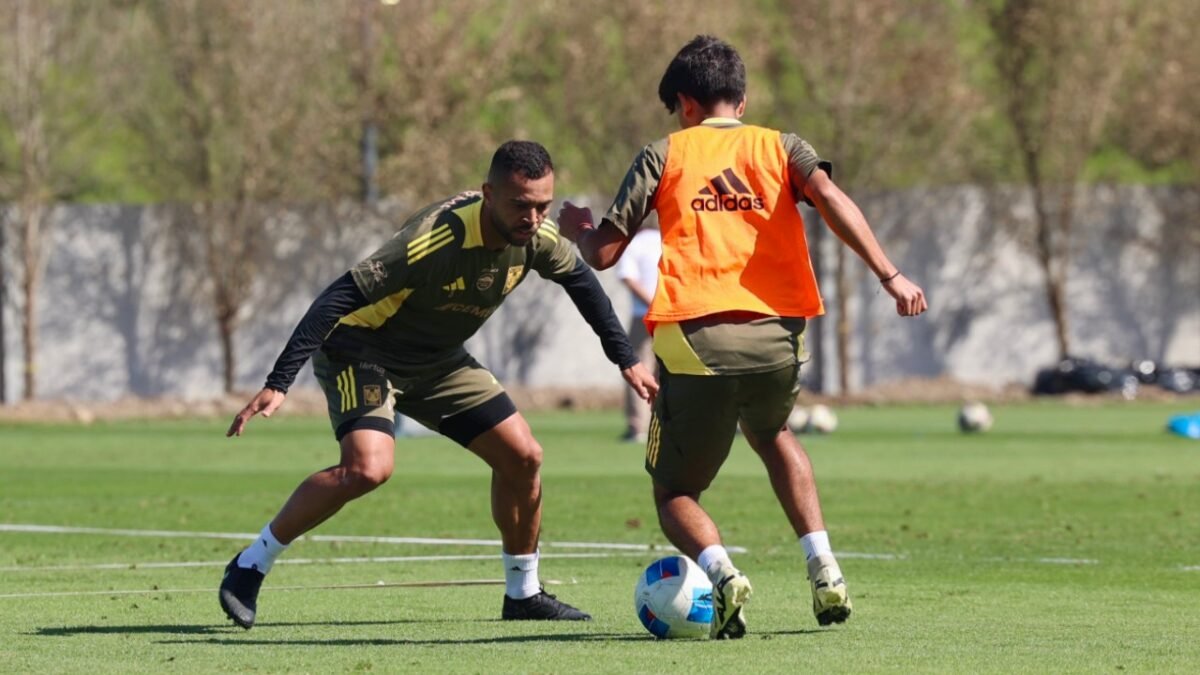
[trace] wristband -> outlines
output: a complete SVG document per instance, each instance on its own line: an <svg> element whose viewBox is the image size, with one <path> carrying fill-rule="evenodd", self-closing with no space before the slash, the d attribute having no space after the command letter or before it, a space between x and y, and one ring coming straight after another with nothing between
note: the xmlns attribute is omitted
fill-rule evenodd
<svg viewBox="0 0 1200 675"><path fill-rule="evenodd" d="M902 273L898 270L893 274L885 278L880 279L881 285L886 284L896 278Z"/></svg>

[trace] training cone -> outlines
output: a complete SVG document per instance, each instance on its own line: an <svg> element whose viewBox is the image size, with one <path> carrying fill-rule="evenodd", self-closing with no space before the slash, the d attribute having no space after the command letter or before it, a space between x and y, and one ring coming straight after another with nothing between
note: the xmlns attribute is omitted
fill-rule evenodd
<svg viewBox="0 0 1200 675"><path fill-rule="evenodd" d="M1167 429L1171 432L1187 438L1200 440L1200 413L1185 415L1178 415L1170 418L1167 425Z"/></svg>

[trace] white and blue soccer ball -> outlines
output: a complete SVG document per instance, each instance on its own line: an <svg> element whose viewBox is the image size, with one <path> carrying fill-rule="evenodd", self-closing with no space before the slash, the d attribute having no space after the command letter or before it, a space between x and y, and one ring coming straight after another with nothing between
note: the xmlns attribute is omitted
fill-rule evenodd
<svg viewBox="0 0 1200 675"><path fill-rule="evenodd" d="M708 634L713 615L712 593L713 587L708 577L692 560L685 556L664 557L651 563L639 577L634 593L634 606L638 617L644 627L656 637L665 639L702 637Z"/></svg>

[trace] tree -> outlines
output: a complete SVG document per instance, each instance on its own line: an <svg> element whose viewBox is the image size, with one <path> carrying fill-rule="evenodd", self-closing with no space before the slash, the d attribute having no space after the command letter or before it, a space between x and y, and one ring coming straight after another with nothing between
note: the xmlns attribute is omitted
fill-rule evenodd
<svg viewBox="0 0 1200 675"><path fill-rule="evenodd" d="M570 189L596 191L611 198L635 154L646 144L677 130L675 121L656 96L661 75L676 52L698 32L718 32L734 23L739 11L734 6L695 0L677 0L669 4L631 0L614 0L603 3L570 3L553 0L528 2L530 12L521 26L521 40L531 54L547 55L541 58L517 58L511 65L506 116L515 127L544 141L554 154L562 184ZM688 16L687 22L678 21L679 16Z"/></svg>
<svg viewBox="0 0 1200 675"><path fill-rule="evenodd" d="M494 147L511 136L507 129L495 130L487 122L498 97L502 95L510 62L521 48L512 24L524 12L520 4L493 0L408 0L401 6L382 6L371 11L366 39L370 41L369 66L355 68L360 117L371 120L378 131L378 186L383 194L423 205L480 183ZM351 53L362 52L364 38L357 7L347 15L342 33Z"/></svg>
<svg viewBox="0 0 1200 675"><path fill-rule="evenodd" d="M85 137L96 118L78 111L82 100L90 93L85 78L81 78L96 33L89 31L94 17L91 6L68 0L53 1L18 0L0 5L0 85L5 93L0 98L0 197L13 201L0 228L0 287L7 287L9 230L14 230L19 268L21 342L23 350L23 398L36 398L38 295L44 269L50 216L56 201L70 197L80 187L84 177L75 162L76 144ZM0 293L0 316L4 313L6 293ZM4 397L2 367L0 362L0 401ZM6 337L0 329L0 342Z"/></svg>
<svg viewBox="0 0 1200 675"><path fill-rule="evenodd" d="M997 79L990 95L1012 134L1020 173L1032 199L1032 250L1043 275L1044 292L1055 330L1055 336L1060 357L1070 354L1070 332L1066 292L1069 276L1077 190L1087 164L1100 145L1134 46L1142 6L1130 0L1097 0L1086 3L1060 2L1056 0L1004 0L983 5L992 34L991 57Z"/></svg>
<svg viewBox="0 0 1200 675"><path fill-rule="evenodd" d="M1193 25L1200 21L1200 4L1187 0L1160 0L1141 8L1143 30L1137 35L1136 58L1129 63L1113 125L1106 137L1107 145L1117 149L1141 170L1137 178L1143 181L1181 183L1200 188L1200 120L1194 112L1200 108L1200 50L1195 49ZM1099 178L1111 178L1101 172ZM1092 174L1099 173L1094 166Z"/></svg>
<svg viewBox="0 0 1200 675"><path fill-rule="evenodd" d="M805 137L821 155L834 161L836 182L851 192L877 188L906 186L953 172L955 148L969 125L974 102L959 71L957 17L950 4L935 0L901 3L886 0L862 0L852 3L764 0L743 26L751 79L750 104L767 111L769 123ZM849 391L851 318L849 308L851 281L846 246L835 246L833 308L840 391ZM818 388L822 386L826 356L820 329L811 334ZM812 255L818 276L824 274L824 228L813 229ZM819 44L802 38L819 35Z"/></svg>
<svg viewBox="0 0 1200 675"><path fill-rule="evenodd" d="M154 152L146 179L188 207L176 210L177 235L193 241L208 277L208 293L220 343L225 391L233 390L238 367L234 338L260 271L260 259L273 253L262 223L282 201L310 202L353 192L355 151L345 140L353 137L352 106L337 97L347 72L340 59L335 27L341 17L335 6L182 0L170 3L144 2L131 10L139 21L126 36L130 58L140 60L141 68L123 84L131 102L124 111L131 127Z"/></svg>

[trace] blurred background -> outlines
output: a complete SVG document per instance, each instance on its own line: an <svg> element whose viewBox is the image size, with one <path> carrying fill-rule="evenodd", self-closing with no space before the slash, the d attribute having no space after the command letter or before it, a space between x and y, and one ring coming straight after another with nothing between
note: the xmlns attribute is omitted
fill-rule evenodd
<svg viewBox="0 0 1200 675"><path fill-rule="evenodd" d="M1156 390L1193 391L1200 359L1200 54L1194 39L1200 8L1196 0L875 0L613 1L369 0L5 0L0 6L0 391L3 400L94 401L156 396L194 401L258 389L303 310L323 287L376 247L417 207L481 184L494 147L511 138L533 138L548 147L557 165L557 196L605 209L636 151L676 128L655 95L661 73L675 52L696 33L715 33L741 50L750 76L746 121L797 133L835 165L834 179L860 204L892 259L928 292L931 310L924 318L902 321L868 269L828 233L814 211L803 210L828 312L809 328L807 384L815 392L838 395L883 391L892 400L918 395L921 387L1115 391L1129 399ZM468 347L512 388L590 392L616 401L622 382L562 292L531 278ZM629 296L609 271L600 275L621 317L628 316ZM314 385L308 368L297 387Z"/></svg>

